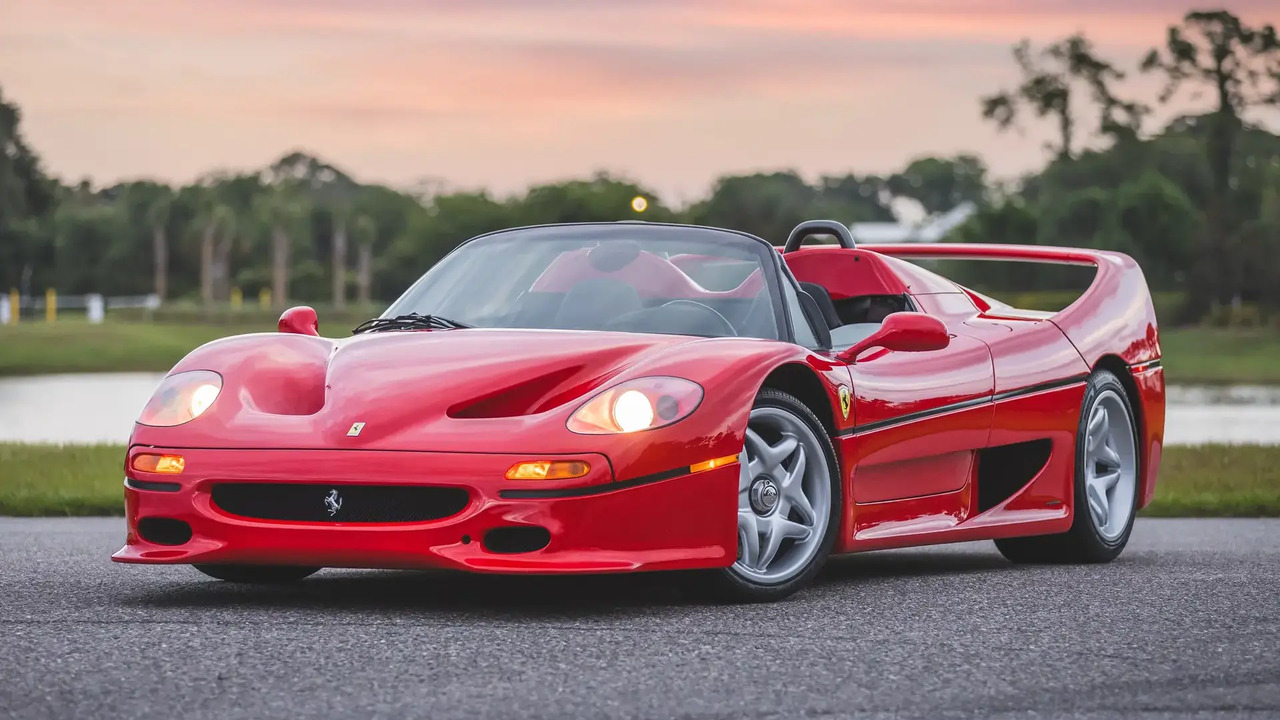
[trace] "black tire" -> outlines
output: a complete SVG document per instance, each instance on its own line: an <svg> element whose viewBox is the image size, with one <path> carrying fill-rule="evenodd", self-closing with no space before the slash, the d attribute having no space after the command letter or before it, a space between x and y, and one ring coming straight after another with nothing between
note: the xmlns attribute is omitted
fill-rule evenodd
<svg viewBox="0 0 1280 720"><path fill-rule="evenodd" d="M807 425L817 439L825 457L831 484L828 522L817 552L804 568L790 579L780 584L761 584L736 574L731 567L696 573L689 577L685 588L697 597L718 602L744 603L772 602L784 599L808 585L821 570L829 556L837 534L843 501L841 475L830 437L812 410L792 395L770 388L762 388L753 405L753 409L766 406L784 410Z"/></svg>
<svg viewBox="0 0 1280 720"><path fill-rule="evenodd" d="M1137 488L1123 531L1113 540L1108 540L1101 535L1088 509L1085 482L1087 424L1099 396L1109 389L1119 397L1135 433L1135 447L1140 448L1136 418L1124 387L1116 376L1107 370L1097 370L1089 378L1082 404L1076 439L1073 520L1071 528L1066 533L1028 537L1001 539L994 541L1001 554L1013 563L1027 564L1102 563L1109 562L1119 556L1126 545L1131 533L1137 506ZM1142 474L1141 452L1135 454L1135 472L1140 481Z"/></svg>
<svg viewBox="0 0 1280 720"><path fill-rule="evenodd" d="M200 572L211 577L228 582L258 584L287 584L299 581L319 571L319 567L257 565L229 565L197 564L192 566Z"/></svg>

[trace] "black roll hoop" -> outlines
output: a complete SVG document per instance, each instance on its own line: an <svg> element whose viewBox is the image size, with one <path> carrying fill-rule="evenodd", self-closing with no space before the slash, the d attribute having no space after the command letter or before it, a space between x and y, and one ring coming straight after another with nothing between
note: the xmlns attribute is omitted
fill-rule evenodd
<svg viewBox="0 0 1280 720"><path fill-rule="evenodd" d="M809 237L817 235L834 235L838 240L841 247L847 249L854 249L856 244L848 227L842 223L832 220L811 220L800 223L792 230L783 248L784 253L792 252L800 248L801 244Z"/></svg>

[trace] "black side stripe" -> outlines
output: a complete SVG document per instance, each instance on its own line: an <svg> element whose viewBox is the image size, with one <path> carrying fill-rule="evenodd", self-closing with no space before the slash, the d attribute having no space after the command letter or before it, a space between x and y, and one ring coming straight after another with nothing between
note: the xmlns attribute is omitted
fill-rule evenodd
<svg viewBox="0 0 1280 720"><path fill-rule="evenodd" d="M1074 385L1084 381L1089 377L1086 373L1000 393L992 396L975 398L879 421L864 424L842 430L836 433L836 437L847 437L866 433L897 425L916 421L930 417L1037 393Z"/></svg>
<svg viewBox="0 0 1280 720"><path fill-rule="evenodd" d="M499 497L503 499L542 499L584 497L602 494L654 483L692 473L690 465L678 468L639 477L630 480L576 488L550 489L541 490L529 489L499 490Z"/></svg>
<svg viewBox="0 0 1280 720"><path fill-rule="evenodd" d="M166 492L178 492L181 488L181 484L174 482L165 482L143 481L127 477L124 481L125 486L136 490Z"/></svg>
<svg viewBox="0 0 1280 720"><path fill-rule="evenodd" d="M992 397L992 401L1000 401L1012 398L1070 386L1088 380L1089 374L1080 374L1078 375L1038 384L997 394Z"/></svg>

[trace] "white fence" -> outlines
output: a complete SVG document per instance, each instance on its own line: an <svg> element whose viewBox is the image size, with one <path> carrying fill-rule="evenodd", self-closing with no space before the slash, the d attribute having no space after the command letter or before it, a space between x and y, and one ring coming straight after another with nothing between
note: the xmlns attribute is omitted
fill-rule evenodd
<svg viewBox="0 0 1280 720"><path fill-rule="evenodd" d="M32 296L21 296L15 292L0 297L0 325L11 324L21 321L22 311L36 319L42 314L45 321L55 321L58 312L63 310L84 311L89 322L95 324L101 323L107 312L114 309L143 308L154 310L162 305L158 295L106 297L100 294L74 295L58 295L52 292L46 293L44 297Z"/></svg>

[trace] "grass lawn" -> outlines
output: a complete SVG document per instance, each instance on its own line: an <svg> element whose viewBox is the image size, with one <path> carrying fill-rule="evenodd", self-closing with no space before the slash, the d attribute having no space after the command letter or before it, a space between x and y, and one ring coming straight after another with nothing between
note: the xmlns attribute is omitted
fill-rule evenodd
<svg viewBox="0 0 1280 720"><path fill-rule="evenodd" d="M0 326L0 376L12 376L59 373L131 371L166 371L193 349L212 340L235 334L276 331L276 319L270 316L256 313L218 321L106 322L96 325L89 324L82 318L59 319L56 323L26 320L15 326ZM320 317L321 335L336 337L349 335L351 328L372 315L347 313L335 318Z"/></svg>
<svg viewBox="0 0 1280 720"><path fill-rule="evenodd" d="M1237 383L1246 384L1280 384L1280 332L1270 328L1240 329L1212 328L1174 328L1161 331L1160 336L1166 379L1170 382L1219 384Z"/></svg>
<svg viewBox="0 0 1280 720"><path fill-rule="evenodd" d="M273 318L253 315L222 322L109 322L95 326L73 318L52 324L28 321L16 326L0 326L0 376L77 372L148 371L165 372L196 346L220 337L239 333L275 331ZM1174 383L1229 383L1280 384L1280 332L1270 329L1176 328L1161 332L1167 381ZM346 336L359 321L371 315L350 313L336 317L322 312L320 333L333 337Z"/></svg>
<svg viewBox="0 0 1280 720"><path fill-rule="evenodd" d="M124 446L67 446L0 444L0 515L41 516L122 515ZM1166 448L1154 501L1142 514L1152 516L1248 517L1255 516L1280 517L1280 446L1207 446Z"/></svg>

